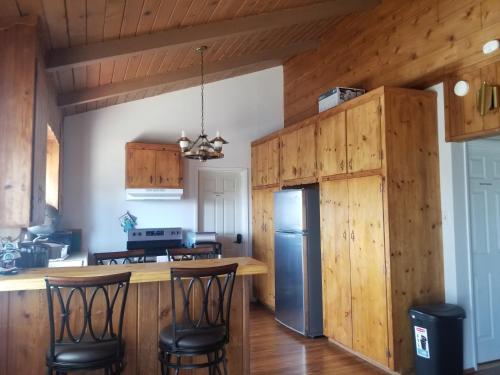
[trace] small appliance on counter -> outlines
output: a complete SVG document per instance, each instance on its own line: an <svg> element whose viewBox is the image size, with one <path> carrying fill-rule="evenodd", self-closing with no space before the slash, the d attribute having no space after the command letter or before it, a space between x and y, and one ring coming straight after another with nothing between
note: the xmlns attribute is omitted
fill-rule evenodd
<svg viewBox="0 0 500 375"><path fill-rule="evenodd" d="M200 245L211 245L214 249L218 256L221 257L222 255L222 244L217 241L217 232L194 232L190 231L186 233L186 247L194 247Z"/></svg>
<svg viewBox="0 0 500 375"><path fill-rule="evenodd" d="M145 249L147 255L150 256L166 255L166 248L177 248L183 246L183 229L178 227L176 228L142 228L134 229L128 232L127 250Z"/></svg>
<svg viewBox="0 0 500 375"><path fill-rule="evenodd" d="M45 243L41 242L21 242L19 245L19 249L21 257L15 264L20 268L41 268L48 267L49 261L49 247Z"/></svg>

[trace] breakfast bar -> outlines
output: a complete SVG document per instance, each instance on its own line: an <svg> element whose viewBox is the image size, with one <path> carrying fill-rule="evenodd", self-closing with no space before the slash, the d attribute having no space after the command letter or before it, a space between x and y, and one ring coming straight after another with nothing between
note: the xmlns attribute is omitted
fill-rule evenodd
<svg viewBox="0 0 500 375"><path fill-rule="evenodd" d="M0 276L0 375L14 374L35 375L45 373L45 355L49 340L49 330L47 300L44 278L48 276L63 277L84 277L108 275L125 272L131 272L130 286L127 299L123 330L123 338L125 342L125 365L124 374L159 374L158 347L158 335L160 330L171 322L170 272L171 267L211 267L237 263L238 267L231 306L230 341L227 347L228 368L230 374L249 374L249 320L250 276L267 273L267 266L263 263L247 256L237 258L211 259L190 261L96 266L61 268L45 268L26 270L12 276ZM201 373L200 370L193 370L192 374ZM99 311L93 318L98 319Z"/></svg>

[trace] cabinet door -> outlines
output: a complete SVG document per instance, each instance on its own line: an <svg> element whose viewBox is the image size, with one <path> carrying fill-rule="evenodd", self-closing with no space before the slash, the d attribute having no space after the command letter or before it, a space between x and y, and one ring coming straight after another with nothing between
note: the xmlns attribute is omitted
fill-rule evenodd
<svg viewBox="0 0 500 375"><path fill-rule="evenodd" d="M257 145L257 172L258 186L264 186L268 184L268 148L269 146L267 142Z"/></svg>
<svg viewBox="0 0 500 375"><path fill-rule="evenodd" d="M126 172L127 178L126 185L130 188L140 188L155 187L155 165L156 151L143 149L127 149L127 155Z"/></svg>
<svg viewBox="0 0 500 375"><path fill-rule="evenodd" d="M298 132L295 130L281 135L281 177L282 181L293 180L299 178L298 170L297 166L298 162Z"/></svg>
<svg viewBox="0 0 500 375"><path fill-rule="evenodd" d="M251 183L252 187L254 187L258 186L257 167L257 159L258 151L257 153L258 145L257 147L256 145L251 147Z"/></svg>
<svg viewBox="0 0 500 375"><path fill-rule="evenodd" d="M316 176L316 119L312 123L297 130L297 142L298 144L297 151L298 178L310 178Z"/></svg>
<svg viewBox="0 0 500 375"><path fill-rule="evenodd" d="M323 307L324 335L333 339L352 349L351 284L351 270L349 244L349 212L348 185L347 180L320 182L321 247Z"/></svg>
<svg viewBox="0 0 500 375"><path fill-rule="evenodd" d="M378 98L358 106L347 111L346 117L348 170L350 172L355 172L378 169L382 167L381 128L381 114L380 99Z"/></svg>
<svg viewBox="0 0 500 375"><path fill-rule="evenodd" d="M340 113L321 119L318 124L317 147L318 175L321 176L328 176L346 173L346 154L347 150L346 145L346 133L345 112L340 112Z"/></svg>
<svg viewBox="0 0 500 375"><path fill-rule="evenodd" d="M477 104L477 94L481 87L482 82L496 85L500 84L500 62L496 62L475 70L459 73L449 77L446 82L446 100L448 103L448 115L446 132L447 140L458 140L458 141L476 138L479 136L484 136L496 134L500 128L500 110L496 109L487 111L484 116L481 116ZM470 86L469 91L465 96L461 97L454 94L454 86L459 80L464 80L468 82Z"/></svg>
<svg viewBox="0 0 500 375"><path fill-rule="evenodd" d="M268 184L279 184L279 162L280 154L279 137L275 137L277 138L271 139L268 143L268 171L267 175L268 179Z"/></svg>
<svg viewBox="0 0 500 375"><path fill-rule="evenodd" d="M179 151L167 150L160 151L156 151L156 182L155 186L165 188L180 188L182 185L182 173L181 166L180 155Z"/></svg>
<svg viewBox="0 0 500 375"><path fill-rule="evenodd" d="M252 195L252 257L258 260L265 262L263 250L263 226L264 228L262 207L263 201L263 195L262 190L253 190ZM264 283L267 276L264 275L253 276L253 287L255 296L259 301L263 300L262 296L264 295Z"/></svg>
<svg viewBox="0 0 500 375"><path fill-rule="evenodd" d="M388 367L388 311L386 289L386 269L384 239L383 201L381 189L382 180L380 175L350 179L348 183L349 197L350 248L351 272L352 314L353 338L353 349Z"/></svg>
<svg viewBox="0 0 500 375"><path fill-rule="evenodd" d="M263 243L265 255L264 258L269 272L264 276L266 277L265 288L264 301L267 306L274 310L275 306L275 269L274 224L274 192L278 189L273 188L263 190L262 204L263 214Z"/></svg>

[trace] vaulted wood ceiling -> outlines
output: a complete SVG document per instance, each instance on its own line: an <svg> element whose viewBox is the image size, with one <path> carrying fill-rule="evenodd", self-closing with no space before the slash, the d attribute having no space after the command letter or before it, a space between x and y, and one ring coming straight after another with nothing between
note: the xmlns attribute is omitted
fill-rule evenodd
<svg viewBox="0 0 500 375"><path fill-rule="evenodd" d="M370 9L377 4L376 0L154 0L0 0L1 17L39 15L42 41L47 52L48 69L59 95L59 102L66 115L81 112L164 93L198 84L199 59L193 47L202 43L210 47L206 53L207 81L214 81L278 65L295 54L317 47L320 36L343 16L354 11Z"/></svg>

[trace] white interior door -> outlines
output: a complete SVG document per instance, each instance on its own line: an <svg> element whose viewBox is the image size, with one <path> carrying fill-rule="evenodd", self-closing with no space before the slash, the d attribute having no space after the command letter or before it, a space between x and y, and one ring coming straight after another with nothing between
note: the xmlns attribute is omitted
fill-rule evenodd
<svg viewBox="0 0 500 375"><path fill-rule="evenodd" d="M245 256L244 244L247 240L243 238L239 244L237 241L238 234L243 235L243 218L244 216L242 186L242 176L240 172L234 172L211 170L200 170L198 178L198 231L209 232L216 232L218 241L222 243L222 252L223 257L228 257Z"/></svg>
<svg viewBox="0 0 500 375"><path fill-rule="evenodd" d="M500 141L491 140L471 141L468 146L469 193L472 261L474 288L474 299L476 315L476 332L478 363L482 363L500 359Z"/></svg>

